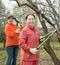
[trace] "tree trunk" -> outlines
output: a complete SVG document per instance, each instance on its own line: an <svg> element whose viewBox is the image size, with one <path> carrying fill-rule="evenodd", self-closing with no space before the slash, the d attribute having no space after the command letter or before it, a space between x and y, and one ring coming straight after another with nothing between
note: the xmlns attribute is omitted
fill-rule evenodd
<svg viewBox="0 0 60 65"><path fill-rule="evenodd" d="M59 59L57 57L54 52L50 46L48 46L44 47L44 48L51 57L55 65L60 65Z"/></svg>

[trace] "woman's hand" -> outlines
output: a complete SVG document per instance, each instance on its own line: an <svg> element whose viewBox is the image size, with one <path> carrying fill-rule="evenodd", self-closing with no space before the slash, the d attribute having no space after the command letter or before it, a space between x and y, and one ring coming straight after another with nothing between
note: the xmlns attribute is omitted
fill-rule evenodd
<svg viewBox="0 0 60 65"><path fill-rule="evenodd" d="M30 53L35 54L39 51L38 50L37 48L30 48Z"/></svg>
<svg viewBox="0 0 60 65"><path fill-rule="evenodd" d="M20 29L16 29L18 30L15 31L17 34L20 33Z"/></svg>

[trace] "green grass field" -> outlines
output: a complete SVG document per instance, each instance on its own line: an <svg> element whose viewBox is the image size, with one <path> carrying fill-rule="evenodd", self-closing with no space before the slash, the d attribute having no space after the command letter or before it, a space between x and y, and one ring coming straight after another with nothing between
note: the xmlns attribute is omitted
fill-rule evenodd
<svg viewBox="0 0 60 65"><path fill-rule="evenodd" d="M0 47L3 47L3 43L0 43Z"/></svg>
<svg viewBox="0 0 60 65"><path fill-rule="evenodd" d="M43 65L54 65L54 63L53 63L51 58L48 54L44 49L41 49L40 52L40 64ZM50 44L58 58L60 59L60 44L56 42L51 42ZM1 51L0 49L0 65L5 65L7 56L6 50ZM17 61L17 65L20 65L20 59L19 61L20 57L20 51L18 54ZM4 46L2 45L4 44L0 43L0 48Z"/></svg>

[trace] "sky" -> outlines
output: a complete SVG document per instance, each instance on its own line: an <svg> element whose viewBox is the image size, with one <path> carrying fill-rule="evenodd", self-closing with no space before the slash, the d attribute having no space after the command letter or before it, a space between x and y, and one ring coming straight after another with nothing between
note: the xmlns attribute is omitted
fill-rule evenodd
<svg viewBox="0 0 60 65"><path fill-rule="evenodd" d="M15 7L17 3L15 1L3 0L2 0L2 4L5 6L6 10L6 11L10 11L11 15L13 12L13 8Z"/></svg>

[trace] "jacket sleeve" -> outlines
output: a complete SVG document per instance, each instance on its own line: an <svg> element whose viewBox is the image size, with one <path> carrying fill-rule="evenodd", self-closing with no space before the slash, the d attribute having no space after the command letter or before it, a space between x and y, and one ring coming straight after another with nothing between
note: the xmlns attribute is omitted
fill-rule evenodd
<svg viewBox="0 0 60 65"><path fill-rule="evenodd" d="M6 26L5 29L5 33L7 37L14 37L16 33L15 34L15 30L14 32L10 27Z"/></svg>
<svg viewBox="0 0 60 65"><path fill-rule="evenodd" d="M27 34L25 30L23 30L20 32L19 39L19 46L25 50L25 51L29 51L30 49L27 43L26 44L27 40Z"/></svg>

